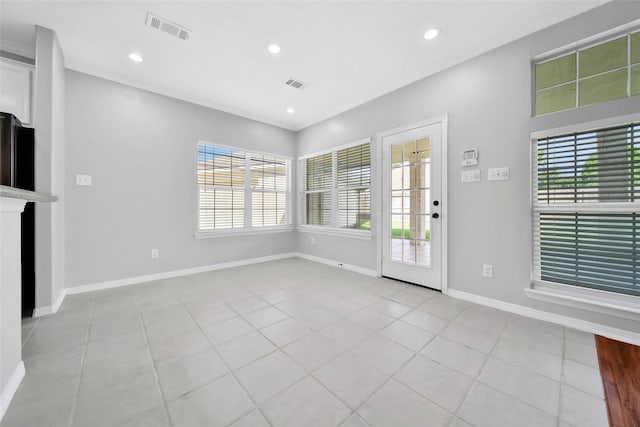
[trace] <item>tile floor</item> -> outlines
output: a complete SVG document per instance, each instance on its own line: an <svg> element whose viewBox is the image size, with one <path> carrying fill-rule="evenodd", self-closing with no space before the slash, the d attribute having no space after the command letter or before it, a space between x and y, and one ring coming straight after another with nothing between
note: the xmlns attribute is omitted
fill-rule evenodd
<svg viewBox="0 0 640 427"><path fill-rule="evenodd" d="M429 290L389 280L372 278L300 259L289 259L67 297L59 313L23 324L24 359L28 371L3 421L1 426L305 426L382 427L421 426L553 426L598 427L608 425L592 335L459 301Z"/></svg>

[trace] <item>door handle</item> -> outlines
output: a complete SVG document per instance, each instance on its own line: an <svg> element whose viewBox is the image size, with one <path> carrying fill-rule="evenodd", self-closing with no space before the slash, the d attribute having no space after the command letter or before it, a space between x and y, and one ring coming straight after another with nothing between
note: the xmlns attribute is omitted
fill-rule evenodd
<svg viewBox="0 0 640 427"><path fill-rule="evenodd" d="M435 219L439 218L439 214L438 213L434 213L430 216L433 216L431 217Z"/></svg>

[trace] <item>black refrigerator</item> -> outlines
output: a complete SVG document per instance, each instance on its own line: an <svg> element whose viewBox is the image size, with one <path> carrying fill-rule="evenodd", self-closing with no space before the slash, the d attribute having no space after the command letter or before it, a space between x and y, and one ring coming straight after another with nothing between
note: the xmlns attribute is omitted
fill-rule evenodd
<svg viewBox="0 0 640 427"><path fill-rule="evenodd" d="M35 161L34 130L28 127L24 127L18 118L8 113L0 112L0 184L17 188L35 191ZM22 317L32 317L35 303L35 203L27 203L21 218L22 225L21 246L22 272Z"/></svg>

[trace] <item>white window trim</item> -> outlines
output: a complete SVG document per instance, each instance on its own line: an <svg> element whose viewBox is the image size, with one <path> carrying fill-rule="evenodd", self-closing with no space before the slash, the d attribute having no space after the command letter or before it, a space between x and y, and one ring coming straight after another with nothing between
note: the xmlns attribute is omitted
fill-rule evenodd
<svg viewBox="0 0 640 427"><path fill-rule="evenodd" d="M532 251L530 287L523 290L529 298L628 319L640 321L640 297L612 292L538 280L536 276L535 260ZM621 116L551 129L538 131L531 133L530 189L531 223L531 229L534 233L533 217L534 213L533 208L536 196L534 189L534 164L537 154L534 149L534 141L546 137L577 132L583 132L640 121L640 114L631 114L629 115ZM606 211L615 212L624 209L628 212L629 204L619 203L603 203L582 207L580 211L590 211L599 212ZM560 204L537 209L540 211L566 211L567 205Z"/></svg>
<svg viewBox="0 0 640 427"><path fill-rule="evenodd" d="M337 227L337 225L323 226L306 224L306 214L302 209L298 209L298 221L297 230L301 232L305 232L338 236L367 240L371 240L373 236L373 223L370 230L357 230ZM298 183L300 187L297 192L298 200L298 207L302 206L302 200L307 192L304 188L303 179L301 172L300 163L310 158L331 153L332 155L332 180L335 181L335 172L337 168L337 156L332 154L337 154L338 151L365 144L371 144L372 138L369 137L298 157L297 162ZM338 211L337 198L339 191L343 191L356 188L364 188L360 186L356 187L348 187L338 188L333 181L331 189L321 190L315 190L310 192L327 192L331 194L332 202L331 211L332 221L337 224ZM373 155L371 155L371 162L370 167L373 167ZM368 187L371 192L371 181ZM371 212L373 212L373 206L371 206Z"/></svg>
<svg viewBox="0 0 640 427"><path fill-rule="evenodd" d="M193 236L197 239L203 239L243 235L251 235L270 234L282 232L288 232L294 229L292 222L293 194L292 187L293 157L284 155L230 145L216 143L204 140L198 140L196 143L196 151L195 170L196 178L195 182L196 192L196 196L198 200L198 211L196 217L196 231ZM250 184L250 180L245 181L249 183L244 185L245 199L244 221L245 226L241 228L234 228L207 230L202 230L199 228L200 202L197 174L197 154L199 145L203 145L241 151L247 154L254 154L278 157L287 161L286 192L287 196L286 213L286 224L276 226L254 227L251 225L250 216L251 196L252 188ZM250 173L249 167L246 167L246 178L249 179ZM248 166L250 162L250 156L244 159Z"/></svg>

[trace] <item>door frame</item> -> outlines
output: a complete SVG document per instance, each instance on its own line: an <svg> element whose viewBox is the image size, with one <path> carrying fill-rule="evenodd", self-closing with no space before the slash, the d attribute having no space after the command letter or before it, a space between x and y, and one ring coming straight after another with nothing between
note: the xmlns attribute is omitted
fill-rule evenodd
<svg viewBox="0 0 640 427"><path fill-rule="evenodd" d="M377 268L377 276L382 278L382 238L384 230L382 225L383 205L383 174L382 168L385 167L382 156L383 151L382 148L383 138L388 136L426 126L441 123L441 158L437 160L441 161L441 208L440 212L441 224L441 292L446 295L448 291L448 198L447 184L448 170L447 164L448 140L448 115L445 114L403 126L387 130L376 134L376 140L375 167L377 172L375 175L375 183L378 189L375 193L378 203L376 226Z"/></svg>

